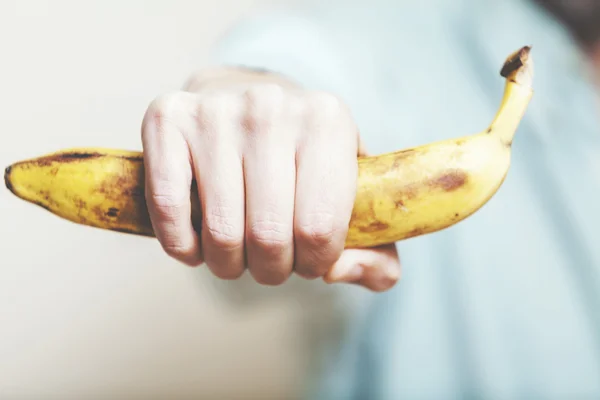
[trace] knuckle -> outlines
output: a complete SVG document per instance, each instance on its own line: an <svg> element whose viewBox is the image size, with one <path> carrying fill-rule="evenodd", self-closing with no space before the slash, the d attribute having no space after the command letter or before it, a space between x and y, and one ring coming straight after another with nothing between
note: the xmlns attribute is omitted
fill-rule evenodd
<svg viewBox="0 0 600 400"><path fill-rule="evenodd" d="M203 229L212 244L219 249L228 251L237 249L244 245L244 241L243 232L241 228L241 224L228 217L226 212L220 212L224 210L220 210L217 212L211 212L207 214Z"/></svg>
<svg viewBox="0 0 600 400"><path fill-rule="evenodd" d="M150 194L148 201L151 203L154 209L156 218L161 221L172 221L178 219L183 211L185 203L185 198L179 196L173 191L169 192L168 190L160 190L162 191Z"/></svg>
<svg viewBox="0 0 600 400"><path fill-rule="evenodd" d="M176 132L187 131L189 123L189 116L192 109L191 106L193 100L190 93L182 92L171 92L159 96L152 101L148 107L142 123L142 138L147 138L150 136L163 136L170 135ZM174 127L176 129L167 129L166 126Z"/></svg>
<svg viewBox="0 0 600 400"><path fill-rule="evenodd" d="M214 117L230 113L233 108L234 110L239 103L240 103L239 96L233 92L226 90L216 90L205 93L197 99L196 109L203 114L212 116Z"/></svg>
<svg viewBox="0 0 600 400"><path fill-rule="evenodd" d="M299 262L296 266L296 270L299 275L305 278L315 278L323 276L340 255L343 249L343 235L344 231L333 215L328 213L321 213L317 214L312 214L307 220L299 224L295 232L295 240L301 257Z"/></svg>
<svg viewBox="0 0 600 400"><path fill-rule="evenodd" d="M181 197L170 185L164 184L157 184L158 187L149 194L149 199L156 207L165 208L176 208L181 206L183 202Z"/></svg>
<svg viewBox="0 0 600 400"><path fill-rule="evenodd" d="M304 97L303 118L314 128L318 128L314 131L319 133L320 135L325 134L337 137L347 137L349 132L357 130L355 123L349 108L341 99L332 93L315 91L308 93Z"/></svg>
<svg viewBox="0 0 600 400"><path fill-rule="evenodd" d="M209 134L220 126L227 125L232 118L235 118L240 114L241 102L238 95L232 92L225 90L216 90L208 93L205 93L196 100L195 107L193 113L193 117L196 123L196 127L200 133Z"/></svg>
<svg viewBox="0 0 600 400"><path fill-rule="evenodd" d="M249 245L259 250L264 253L274 256L281 254L292 242L292 235L287 228L286 225L272 220L256 221L249 227L248 238Z"/></svg>
<svg viewBox="0 0 600 400"><path fill-rule="evenodd" d="M332 244L337 235L340 230L336 223L334 216L329 213L318 213L310 216L307 221L298 223L295 234L296 239L305 246L312 248L321 248L326 247Z"/></svg>
<svg viewBox="0 0 600 400"><path fill-rule="evenodd" d="M327 272L335 260L333 257L325 257L323 253L319 253L305 249L303 254L302 263L296 263L295 268L296 274L306 279L313 279L323 277Z"/></svg>
<svg viewBox="0 0 600 400"><path fill-rule="evenodd" d="M154 99L149 105L147 114L151 121L155 123L160 123L166 120L172 120L184 110L188 109L189 97L185 92L169 92L161 95Z"/></svg>
<svg viewBox="0 0 600 400"><path fill-rule="evenodd" d="M347 110L340 98L331 93L322 91L313 91L306 94L306 100L309 105L308 110L314 114L324 116L335 117L342 114Z"/></svg>
<svg viewBox="0 0 600 400"><path fill-rule="evenodd" d="M215 224L214 223L215 227L207 227L207 234L211 241L214 246L220 249L228 251L237 249L243 245L243 240L237 235L231 233L229 227L224 224Z"/></svg>
<svg viewBox="0 0 600 400"><path fill-rule="evenodd" d="M273 121L280 116L287 102L287 97L285 89L280 85L273 83L267 83L253 86L246 89L244 96L245 101L241 124L247 134L267 133Z"/></svg>

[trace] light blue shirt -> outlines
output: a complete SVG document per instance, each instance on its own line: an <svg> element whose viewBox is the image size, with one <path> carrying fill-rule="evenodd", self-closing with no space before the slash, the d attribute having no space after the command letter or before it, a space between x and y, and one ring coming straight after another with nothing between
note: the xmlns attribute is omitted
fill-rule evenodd
<svg viewBox="0 0 600 400"><path fill-rule="evenodd" d="M535 64L534 97L514 140L512 169L497 195L475 215L444 231L398 243L403 265L403 278L393 290L375 296L365 319L358 319L328 359L312 399L600 399L600 119L600 110L586 65L564 29L544 12L527 0L405 0L348 1L328 1L296 11L273 11L248 18L226 35L215 50L215 63L266 68L286 75L310 88L334 91L349 103L370 153L380 153L479 131L487 126L499 105L504 83L498 72L506 56L523 45L532 45Z"/></svg>

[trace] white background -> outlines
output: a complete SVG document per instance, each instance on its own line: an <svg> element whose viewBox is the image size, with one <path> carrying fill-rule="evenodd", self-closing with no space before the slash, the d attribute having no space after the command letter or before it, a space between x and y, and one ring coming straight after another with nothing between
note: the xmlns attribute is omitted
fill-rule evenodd
<svg viewBox="0 0 600 400"><path fill-rule="evenodd" d="M298 320L292 306L284 303L243 312L223 305L215 294L211 277L200 269L189 269L170 260L160 251L157 241L77 226L16 198L2 187L0 191L0 399L180 399L291 398L301 385L306 353L298 345ZM63 0L0 0L0 166L64 148L82 146L93 146L140 149L139 127L147 104L158 94L180 88L190 73L202 66L209 46L235 21L247 11L266 2L249 0L93 1Z"/></svg>

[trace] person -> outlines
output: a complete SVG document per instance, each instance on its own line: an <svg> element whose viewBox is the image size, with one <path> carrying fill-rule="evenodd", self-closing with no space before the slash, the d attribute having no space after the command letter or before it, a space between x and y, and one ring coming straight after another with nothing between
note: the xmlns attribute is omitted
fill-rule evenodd
<svg viewBox="0 0 600 400"><path fill-rule="evenodd" d="M600 250L595 235L600 222L600 134L597 81L600 76L600 2L579 0L476 0L374 1L335 0L261 12L241 21L215 45L210 66L194 74L181 91L158 96L147 108L142 131L147 173L147 197L153 225L165 253L190 266L204 263L218 279L237 280L247 269L256 287L292 285L291 275L310 282L313 289L352 287L348 298L369 300L359 313L349 306L349 319L336 346L318 355L324 362L306 396L321 399L600 399ZM534 96L514 140L511 171L497 195L476 214L446 230L374 249L343 249L355 193L358 154L376 154L476 132L486 127L499 104L504 82L498 71L507 54L529 44L535 61ZM203 219L200 227L190 222L190 190L201 199ZM326 276L333 286L314 280Z"/></svg>

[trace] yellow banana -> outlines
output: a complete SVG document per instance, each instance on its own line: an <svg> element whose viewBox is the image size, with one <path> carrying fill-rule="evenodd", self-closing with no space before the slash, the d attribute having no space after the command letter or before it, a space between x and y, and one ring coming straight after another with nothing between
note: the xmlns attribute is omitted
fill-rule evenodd
<svg viewBox="0 0 600 400"><path fill-rule="evenodd" d="M533 74L530 47L526 46L509 56L499 73L506 79L504 93L500 106L489 127L480 133L380 155L359 158L358 188L345 247L373 247L437 231L451 226L473 214L493 196L504 181L510 165L512 139L532 97L532 82ZM26 201L36 204L65 219L88 226L154 237L144 196L144 175L143 152L96 148L65 150L13 164L5 170L5 185L17 196ZM192 191L193 209L191 217L197 229L201 228L201 209L194 189Z"/></svg>

